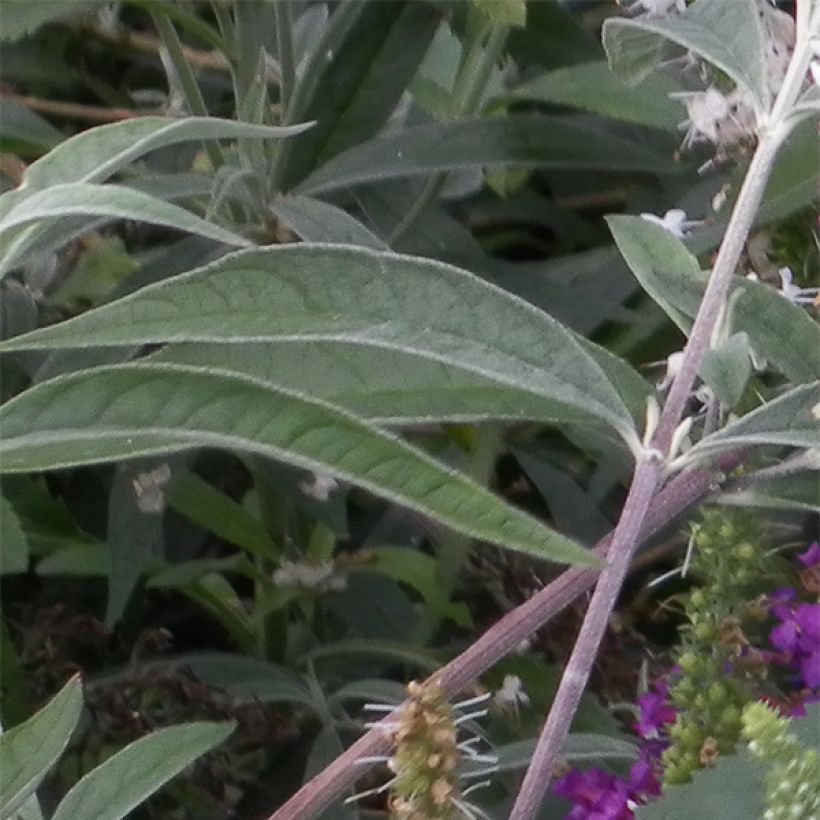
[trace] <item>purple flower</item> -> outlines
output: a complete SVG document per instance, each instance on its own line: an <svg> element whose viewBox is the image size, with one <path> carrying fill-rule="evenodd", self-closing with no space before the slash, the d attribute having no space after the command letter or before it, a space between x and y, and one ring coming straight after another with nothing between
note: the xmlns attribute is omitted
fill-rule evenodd
<svg viewBox="0 0 820 820"><path fill-rule="evenodd" d="M668 683L662 679L654 683L654 691L650 690L639 696L636 701L639 707L640 713L639 720L633 724L633 728L644 740L655 740L661 737L666 726L674 722L676 717L676 709L668 702Z"/></svg>
<svg viewBox="0 0 820 820"><path fill-rule="evenodd" d="M575 804L567 816L567 820L632 820L633 813L628 804L630 799L628 783L615 775L597 768L591 768L584 771L573 769L554 784L554 791Z"/></svg>
<svg viewBox="0 0 820 820"><path fill-rule="evenodd" d="M809 568L815 566L820 565L820 542L813 542L809 547L806 552L797 556L798 559L805 568Z"/></svg>
<svg viewBox="0 0 820 820"><path fill-rule="evenodd" d="M781 595L778 602L769 611L781 622L769 632L769 639L774 646L787 656L787 661L798 667L802 684L811 689L820 688L820 604L786 602Z"/></svg>

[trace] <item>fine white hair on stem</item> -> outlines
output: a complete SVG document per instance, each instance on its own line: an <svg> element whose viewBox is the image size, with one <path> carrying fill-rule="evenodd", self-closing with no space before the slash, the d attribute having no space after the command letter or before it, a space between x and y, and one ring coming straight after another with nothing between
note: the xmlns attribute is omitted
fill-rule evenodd
<svg viewBox="0 0 820 820"><path fill-rule="evenodd" d="M488 692L472 698L458 702L453 704L453 709L461 709L485 702L492 696L492 693Z"/></svg>
<svg viewBox="0 0 820 820"><path fill-rule="evenodd" d="M351 795L344 800L344 804L349 804L357 801L365 797L383 793L388 790L397 780L397 776L394 777L377 787Z"/></svg>
<svg viewBox="0 0 820 820"><path fill-rule="evenodd" d="M481 709L460 716L453 721L454 726L458 726L468 721L485 717L488 713L488 709Z"/></svg>
<svg viewBox="0 0 820 820"><path fill-rule="evenodd" d="M685 555L683 564L681 568L681 578L685 578L688 572L694 550L695 542L695 534L693 531L690 535L687 546L687 550Z"/></svg>

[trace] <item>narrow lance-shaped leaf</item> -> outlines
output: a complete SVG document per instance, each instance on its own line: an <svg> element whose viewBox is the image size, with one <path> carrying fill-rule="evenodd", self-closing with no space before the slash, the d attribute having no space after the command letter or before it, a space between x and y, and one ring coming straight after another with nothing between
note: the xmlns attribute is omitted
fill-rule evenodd
<svg viewBox="0 0 820 820"><path fill-rule="evenodd" d="M302 244L249 251L227 256L209 266L145 288L125 298L58 325L13 338L0 345L0 350L133 344L175 341L245 342L283 340L325 340L400 351L474 373L501 385L576 408L607 423L632 444L635 435L632 418L607 377L566 328L528 303L463 270L431 260L340 246Z"/></svg>
<svg viewBox="0 0 820 820"><path fill-rule="evenodd" d="M318 242L355 245L380 250L388 250L388 245L379 237L354 217L342 209L321 200L303 196L298 196L275 201L270 205L270 209L276 217L302 239L308 242Z"/></svg>
<svg viewBox="0 0 820 820"><path fill-rule="evenodd" d="M31 192L42 190L57 184L73 182L101 183L132 162L155 150L184 142L207 140L250 138L273 139L289 137L303 132L311 127L311 123L280 127L260 125L210 117L195 117L177 118L146 116L88 129L66 140L27 168L19 190Z"/></svg>
<svg viewBox="0 0 820 820"><path fill-rule="evenodd" d="M688 460L696 460L716 452L755 445L776 445L812 448L820 447L820 381L794 388L784 394L736 420L697 443L684 457Z"/></svg>
<svg viewBox="0 0 820 820"><path fill-rule="evenodd" d="M34 792L49 770L57 761L68 743L79 719L82 706L82 691L79 678L75 675L48 704L25 722L0 735L0 817L11 817Z"/></svg>
<svg viewBox="0 0 820 820"><path fill-rule="evenodd" d="M663 54L665 41L670 41L713 64L752 94L760 111L768 110L769 94L763 32L756 0L697 0L680 15L665 17L643 16L637 19L611 18L604 22L603 41L612 70L625 79L637 84L655 69Z"/></svg>
<svg viewBox="0 0 820 820"><path fill-rule="evenodd" d="M199 757L225 740L235 727L232 723L195 722L161 729L131 743L80 779L62 800L51 820L74 820L79 817L97 820L120 820L168 781Z"/></svg>
<svg viewBox="0 0 820 820"><path fill-rule="evenodd" d="M535 78L509 92L512 99L538 101L581 109L615 119L636 123L674 132L682 118L682 109L679 103L668 96L670 92L682 91L681 83L665 75L653 75L644 82L639 90L630 87L613 74L605 60L564 67Z"/></svg>
<svg viewBox="0 0 820 820"><path fill-rule="evenodd" d="M309 340L241 344L186 343L170 345L152 356L152 360L222 369L243 374L337 404L358 415L380 424L398 425L437 422L476 422L499 419L544 421L559 424L596 424L596 416L561 402L533 393L527 393L457 367L400 351L339 342Z"/></svg>
<svg viewBox="0 0 820 820"><path fill-rule="evenodd" d="M646 173L676 173L682 169L669 159L658 155L638 143L604 130L596 130L588 124L582 125L560 117L532 116L517 116L501 119L484 119L416 126L357 145L338 155L312 173L297 189L298 193L313 194L337 190L359 184L416 175L470 168L499 165L510 167L541 167L566 170L604 170Z"/></svg>
<svg viewBox="0 0 820 820"><path fill-rule="evenodd" d="M182 208L162 201L133 189L114 185L95 185L84 183L69 183L54 186L33 194L14 205L0 221L0 275L8 271L17 261L18 254L29 246L26 231L21 229L33 223L78 216L98 216L110 219L138 220L200 235L236 247L246 247L252 243L237 234L205 220Z"/></svg>
<svg viewBox="0 0 820 820"><path fill-rule="evenodd" d="M0 464L5 472L26 472L126 458L138 453L178 450L198 446L219 446L260 454L313 470L329 472L395 502L414 509L467 535L554 560L591 562L589 553L500 499L470 479L452 470L395 436L326 403L235 375L175 365L136 364L109 367L67 375L31 388L0 408L0 423L5 433L0 444Z"/></svg>

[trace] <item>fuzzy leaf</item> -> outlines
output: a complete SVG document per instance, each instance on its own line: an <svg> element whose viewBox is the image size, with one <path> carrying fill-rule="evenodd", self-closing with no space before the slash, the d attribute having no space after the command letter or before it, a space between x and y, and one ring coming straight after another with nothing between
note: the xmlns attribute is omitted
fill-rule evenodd
<svg viewBox="0 0 820 820"><path fill-rule="evenodd" d="M49 703L25 722L0 735L0 817L9 818L30 798L49 770L57 761L67 745L79 719L82 706L82 692L79 677L75 675Z"/></svg>
<svg viewBox="0 0 820 820"><path fill-rule="evenodd" d="M353 185L422 174L487 166L538 167L565 170L635 171L641 173L675 173L681 169L672 161L655 153L638 143L612 133L557 117L535 116L516 116L503 119L488 119L419 125L362 143L338 155L312 173L298 188L299 193L312 194L343 189Z"/></svg>
<svg viewBox="0 0 820 820"><path fill-rule="evenodd" d="M744 333L737 333L731 337L718 347L707 351L701 362L698 373L705 383L712 389L719 400L729 408L734 407L742 396L751 372L751 363L748 336Z"/></svg>
<svg viewBox="0 0 820 820"><path fill-rule="evenodd" d="M630 441L635 435L632 419L615 389L595 361L562 325L529 304L460 269L430 260L340 246L302 244L250 251L227 256L213 264L157 284L64 323L5 341L0 350L133 344L176 341L239 343L272 340L325 340L398 351L473 373L495 383L572 407L603 420Z"/></svg>
<svg viewBox="0 0 820 820"><path fill-rule="evenodd" d="M308 469L328 472L437 520L466 535L553 560L593 562L588 552L502 501L466 477L456 473L400 439L327 404L237 375L173 365L138 364L107 367L67 375L36 386L0 407L2 469L7 472L25 472L106 461L197 446L220 446L283 460Z"/></svg>
<svg viewBox="0 0 820 820"><path fill-rule="evenodd" d="M233 731L235 723L193 722L160 729L129 744L79 780L63 798L51 820L73 820L77 818L93 818L97 820L121 820L133 809L199 757L221 743Z"/></svg>
<svg viewBox="0 0 820 820"><path fill-rule="evenodd" d="M604 22L603 41L612 70L628 82L637 83L654 71L663 54L666 41L670 41L710 62L751 93L761 110L768 110L770 96L768 87L764 37L756 0L700 0L687 6L685 13L668 17L610 18Z"/></svg>
<svg viewBox="0 0 820 820"><path fill-rule="evenodd" d="M728 424L723 428L700 441L686 454L687 458L697 459L716 452L755 445L776 445L811 448L820 447L820 381L793 388L781 396Z"/></svg>
<svg viewBox="0 0 820 820"><path fill-rule="evenodd" d="M653 75L644 82L639 90L627 86L613 74L605 60L561 68L527 82L512 91L510 95L513 99L550 103L580 109L611 118L653 127L674 132L683 117L680 104L669 97L669 93L683 89L680 84L666 75Z"/></svg>

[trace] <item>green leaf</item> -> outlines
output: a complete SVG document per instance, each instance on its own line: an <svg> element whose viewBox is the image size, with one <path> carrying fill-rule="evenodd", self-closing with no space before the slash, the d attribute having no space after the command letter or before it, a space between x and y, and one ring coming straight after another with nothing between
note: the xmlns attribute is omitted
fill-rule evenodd
<svg viewBox="0 0 820 820"><path fill-rule="evenodd" d="M640 217L625 215L613 215L606 218L618 249L642 287L667 314L683 332L688 333L692 323L691 319L697 311L704 286L704 281L697 259L688 251L683 243L663 227Z"/></svg>
<svg viewBox="0 0 820 820"><path fill-rule="evenodd" d="M590 763L613 762L634 762L638 757L638 748L635 743L601 734L575 732L568 735L561 747L561 756L569 765L582 766ZM505 772L525 769L529 766L536 743L536 739L527 739L495 747L493 751L498 758L498 771Z"/></svg>
<svg viewBox="0 0 820 820"><path fill-rule="evenodd" d="M178 118L146 116L88 129L66 140L27 168L18 192L29 193L46 189L55 185L72 182L101 183L134 161L155 150L186 142L208 140L250 138L280 139L302 133L310 127L310 123L283 127L266 126L209 117L192 117Z"/></svg>
<svg viewBox="0 0 820 820"><path fill-rule="evenodd" d="M362 564L351 564L350 572L376 572L408 585L417 591L423 598L428 608L438 616L451 619L460 626L469 626L471 622L469 611L464 604L451 602L440 586L436 560L431 556L412 548L386 546L367 551L372 554L372 560Z"/></svg>
<svg viewBox="0 0 820 820"><path fill-rule="evenodd" d="M820 381L796 387L753 411L730 423L720 430L703 439L686 453L686 459L694 460L717 452L754 445L776 445L811 448L820 447L820 425L817 420L820 415Z"/></svg>
<svg viewBox="0 0 820 820"><path fill-rule="evenodd" d="M315 242L356 245L377 250L387 250L388 246L384 241L347 212L329 203L306 196L296 196L275 201L270 206L271 212L285 225L292 230L302 239L308 242Z"/></svg>
<svg viewBox="0 0 820 820"><path fill-rule="evenodd" d="M460 269L430 260L340 246L302 244L251 251L227 256L213 264L148 288L64 323L5 341L0 350L101 345L123 345L180 340L191 341L249 342L268 340L328 340L400 351L472 372L500 384L568 405L608 423L628 441L635 436L632 419L609 380L568 330L533 306Z"/></svg>
<svg viewBox="0 0 820 820"><path fill-rule="evenodd" d="M732 300L731 319L733 331L746 332L756 352L794 382L809 382L820 378L820 327L807 311L797 304L791 302L772 287L745 279L738 281L736 294Z"/></svg>
<svg viewBox="0 0 820 820"><path fill-rule="evenodd" d="M337 404L376 423L393 425L427 423L435 421L472 422L494 419L531 420L559 423L595 423L595 417L557 401L499 384L490 379L448 364L424 358L399 350L377 348L337 341L306 340L235 345L199 343L171 345L153 356L151 360L228 370Z"/></svg>
<svg viewBox="0 0 820 820"><path fill-rule="evenodd" d="M818 482L817 465L813 470L798 474L784 476L764 481L759 480L744 489L727 491L718 497L719 502L725 505L771 509L796 510L804 512L820 513L820 497L818 493Z"/></svg>
<svg viewBox="0 0 820 820"><path fill-rule="evenodd" d="M513 90L510 94L511 99L548 103L580 109L611 118L636 123L674 132L683 118L681 105L669 97L670 93L682 90L680 83L665 74L652 74L643 84L639 91L627 86L613 74L606 61L595 61L561 68L531 80Z"/></svg>
<svg viewBox="0 0 820 820"><path fill-rule="evenodd" d="M59 184L31 195L15 205L0 219L0 275L6 273L17 261L20 250L26 246L27 232L21 228L45 221L77 216L97 216L112 220L117 219L144 221L207 237L234 247L246 247L252 244L241 236L201 218L182 208L162 201L133 189L115 185L95 185L84 183Z"/></svg>
<svg viewBox="0 0 820 820"><path fill-rule="evenodd" d="M33 3L28 0L0 0L0 19L2 23L0 30L0 42L13 42L33 33L41 26L81 12L92 11L97 3L90 0L39 0Z"/></svg>
<svg viewBox="0 0 820 820"><path fill-rule="evenodd" d="M634 809L637 820L702 820L706 818L720 818L724 820L747 820L764 817L764 800L763 787L765 767L744 752L735 756L720 755L714 768L695 770L691 783L666 787L661 798Z"/></svg>
<svg viewBox="0 0 820 820"><path fill-rule="evenodd" d="M226 578L218 573L208 573L178 587L184 594L205 609L220 623L236 642L241 651L249 654L255 651L256 643L256 636L253 622L237 592Z"/></svg>
<svg viewBox="0 0 820 820"><path fill-rule="evenodd" d="M45 576L54 575L87 576L97 576L107 578L111 575L111 549L105 544L90 544L85 545L61 548L42 559L37 565L36 574Z"/></svg>
<svg viewBox="0 0 820 820"><path fill-rule="evenodd" d="M65 749L78 722L82 706L82 691L79 676L74 676L47 705L22 724L0 735L0 770L2 774L0 781L0 817L9 818L33 794L49 770L57 761Z"/></svg>
<svg viewBox="0 0 820 820"><path fill-rule="evenodd" d="M217 489L193 473L187 472L176 484L168 500L169 505L175 510L228 542L241 547L256 556L268 559L278 559L278 552L270 536L264 526L237 502Z"/></svg>
<svg viewBox="0 0 820 820"><path fill-rule="evenodd" d="M503 119L483 119L415 126L362 143L338 155L312 173L297 189L300 193L313 194L343 189L355 185L415 175L487 166L539 167L563 170L597 170L668 174L680 171L680 166L637 143L607 131L557 117L520 115Z"/></svg>
<svg viewBox="0 0 820 820"><path fill-rule="evenodd" d="M0 575L6 574L27 572L29 560L29 548L27 539L19 518L12 504L4 496L0 496Z"/></svg>
<svg viewBox="0 0 820 820"><path fill-rule="evenodd" d="M316 124L311 131L282 146L277 163L280 173L279 183L282 190L290 190L315 168L341 152L372 137L388 120L421 62L439 24L439 15L428 4L390 0L370 0L359 5L358 18L342 43L335 48L326 45L319 53L320 61L304 68L315 72L313 77L302 76L294 96L296 103L288 113L290 120L315 120ZM308 83L312 84L312 94L302 94Z"/></svg>
<svg viewBox="0 0 820 820"><path fill-rule="evenodd" d="M46 120L16 101L5 99L0 99L0 144L6 150L15 150L27 154L33 149L38 150L47 150L52 148L63 139L63 134L55 128Z"/></svg>
<svg viewBox="0 0 820 820"><path fill-rule="evenodd" d="M309 689L298 675L276 664L237 654L211 652L183 654L167 661L156 662L148 664L149 669L187 668L204 684L226 692L235 697L244 699L253 698L268 703L296 703L315 711L317 705Z"/></svg>
<svg viewBox="0 0 820 820"><path fill-rule="evenodd" d="M236 727L234 723L195 722L161 729L131 743L80 779L63 798L51 820L74 820L78 818L93 818L97 820L120 820L168 781L178 774L196 759L224 741Z"/></svg>
<svg viewBox="0 0 820 820"><path fill-rule="evenodd" d="M751 362L748 336L744 333L736 333L718 347L708 350L701 361L698 374L713 391L721 403L732 409L739 402L751 374Z"/></svg>
<svg viewBox="0 0 820 820"><path fill-rule="evenodd" d="M476 7L495 25L504 25L516 27L526 27L527 13L525 0L473 0Z"/></svg>
<svg viewBox="0 0 820 820"><path fill-rule="evenodd" d="M688 6L683 14L666 17L642 16L636 19L610 18L603 25L603 42L612 70L627 81L637 83L654 71L663 54L666 41L670 41L710 62L751 93L761 111L768 110L770 97L767 78L765 41L756 0L699 0Z"/></svg>
<svg viewBox="0 0 820 820"><path fill-rule="evenodd" d="M792 381L807 382L820 378L820 328L804 309L784 298L782 294L770 286L738 277L733 284L733 292L730 298L732 331L746 333L753 349ZM643 288L658 303L683 331L688 333L706 285L706 277L700 270L696 259L677 238L660 226L635 216L617 215L606 218L621 253Z"/></svg>
<svg viewBox="0 0 820 820"><path fill-rule="evenodd" d="M339 476L394 502L411 507L467 535L545 558L592 563L589 553L489 492L396 437L328 404L235 375L175 365L140 364L109 367L66 375L31 388L0 408L4 435L0 447L4 471L23 472L118 459L141 453L183 449L195 446L220 446L259 454Z"/></svg>

